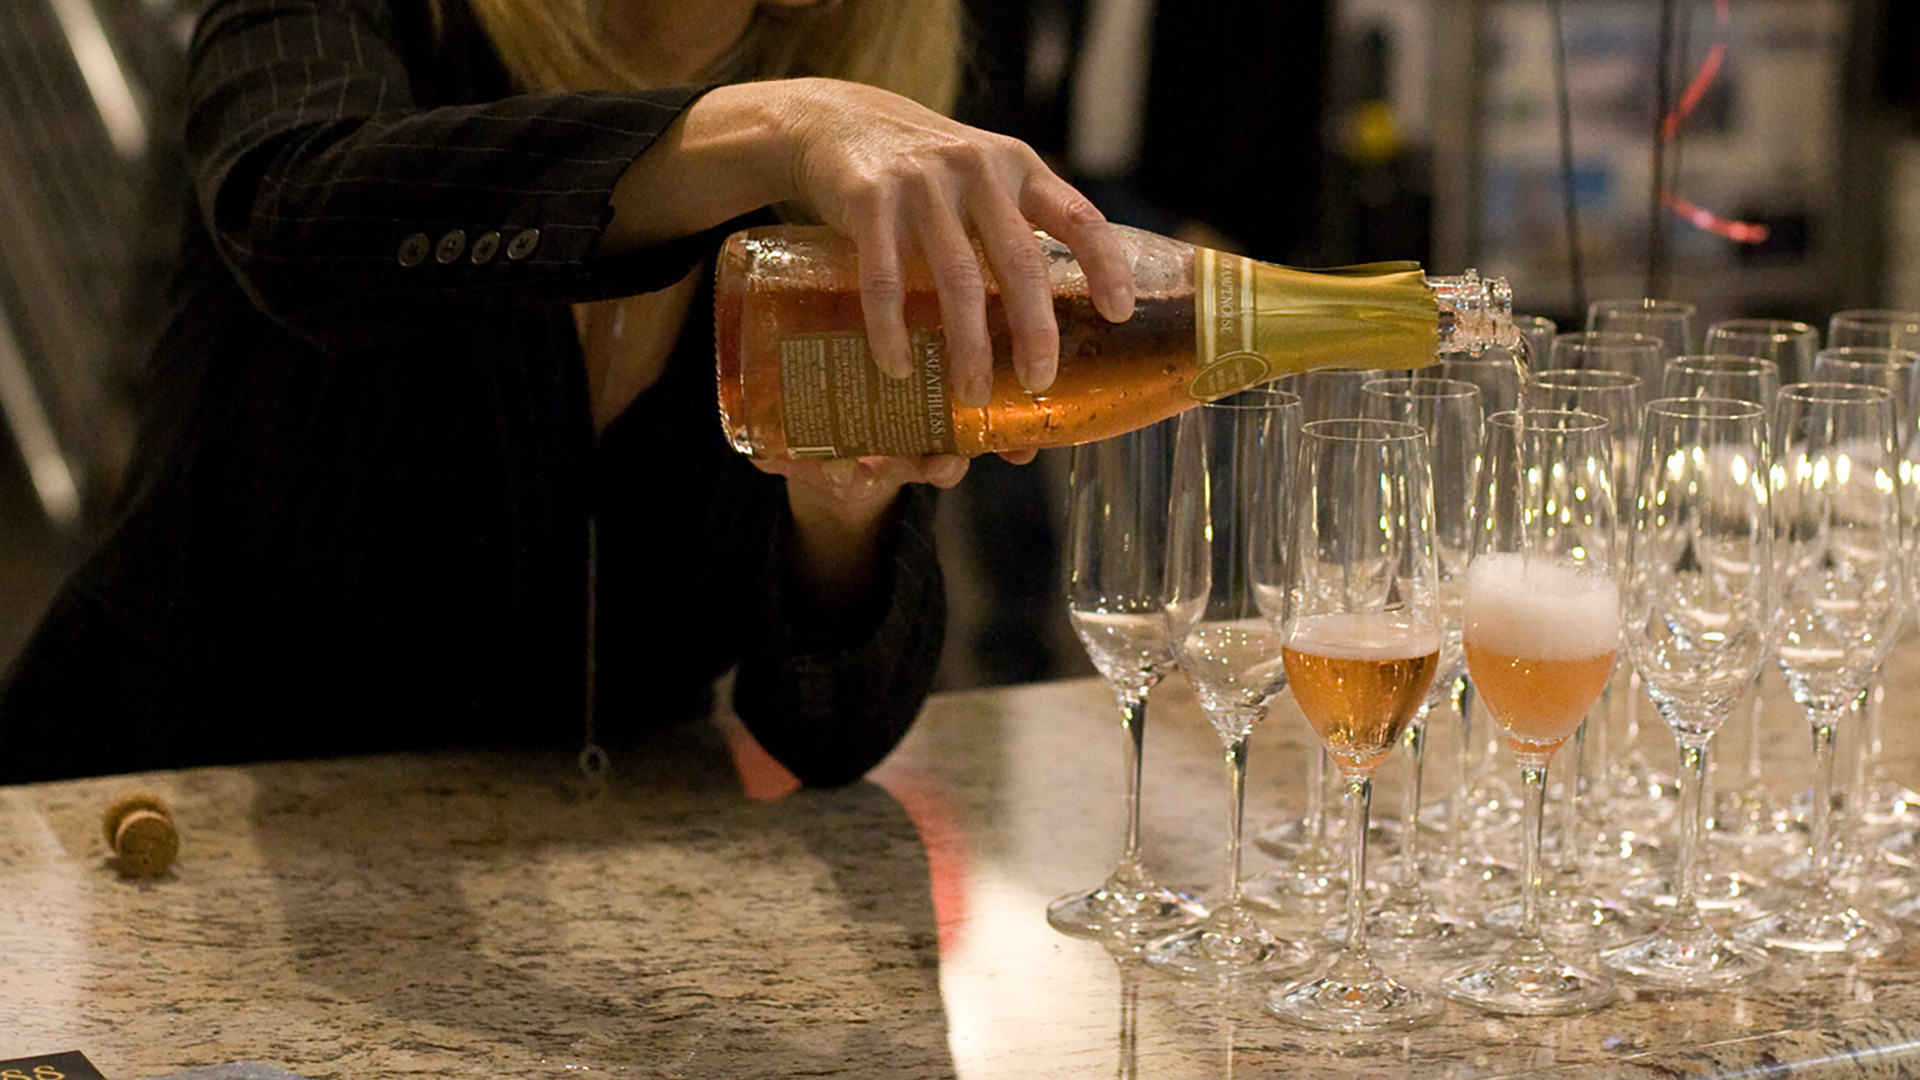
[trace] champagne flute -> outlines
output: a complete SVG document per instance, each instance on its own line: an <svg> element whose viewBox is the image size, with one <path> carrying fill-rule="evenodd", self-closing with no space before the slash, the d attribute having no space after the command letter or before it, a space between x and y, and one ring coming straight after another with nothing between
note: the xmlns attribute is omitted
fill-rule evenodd
<svg viewBox="0 0 1920 1080"><path fill-rule="evenodd" d="M1809 370L1817 347L1817 331L1801 323L1766 320L1731 320L1709 326L1706 343L1709 353L1681 356L1668 361L1663 396L1671 398L1723 398L1750 402L1766 410L1771 409L1781 383L1781 364L1791 365L1791 370ZM1744 855L1755 856L1768 841L1784 839L1785 817L1774 817L1763 765L1765 699L1761 690L1766 668L1757 671L1747 713L1747 740L1742 783L1715 803L1714 820L1721 834L1737 841Z"/></svg>
<svg viewBox="0 0 1920 1080"><path fill-rule="evenodd" d="M1330 834L1326 802L1328 779L1328 756L1323 752L1309 756L1304 811L1299 817L1276 822L1254 838L1257 847L1285 864L1244 883L1247 898L1284 916L1318 915L1337 900L1343 885L1339 862L1339 838ZM1301 424L1324 419L1360 417L1365 410L1363 389L1367 383L1384 378L1404 379L1368 369L1318 368L1281 377L1274 385L1301 398Z"/></svg>
<svg viewBox="0 0 1920 1080"><path fill-rule="evenodd" d="M1920 517L1920 475L1916 475L1916 458L1920 458L1920 438L1915 438L1920 419L1920 354L1912 350L1920 343L1920 336L1904 347L1885 345L1842 345L1817 351L1813 367L1815 381L1879 385L1893 393L1896 426L1895 444L1900 460L1899 484L1908 557L1914 558L1913 530ZM1920 796L1891 781L1880 768L1883 685L1878 677L1853 707L1859 719L1859 737L1852 740L1848 814L1857 841L1860 825L1883 826L1900 821ZM1865 866L1864 844L1840 844L1849 869ZM1801 868L1789 863L1788 876L1797 876ZM1900 313L1876 313L1894 321Z"/></svg>
<svg viewBox="0 0 1920 1080"><path fill-rule="evenodd" d="M1521 332L1527 342L1533 366L1539 366L1545 363L1554 337L1560 332L1558 324L1552 319L1544 316L1515 313L1512 318L1513 323Z"/></svg>
<svg viewBox="0 0 1920 1080"><path fill-rule="evenodd" d="M1769 409L1781 382L1781 370L1778 361L1762 357L1726 354L1690 354L1673 358L1666 363L1660 397L1712 397L1748 401ZM1812 358L1810 353L1807 362L1811 366Z"/></svg>
<svg viewBox="0 0 1920 1080"><path fill-rule="evenodd" d="M1455 685L1466 677L1459 616L1472 540L1472 508L1477 485L1484 420L1477 385L1462 380L1421 378L1373 380L1363 387L1368 417L1414 424L1427 434L1435 514L1433 531L1441 612L1442 647L1439 665L1426 698L1406 730L1405 739L1412 763L1412 781L1405 786L1395 884L1382 905L1370 914L1369 937L1379 951L1430 958L1454 955L1483 946L1486 936L1466 920L1440 912L1424 887L1420 824L1428 717L1466 701ZM1452 806L1463 809L1467 798L1465 767L1456 771ZM1463 766L1471 730L1466 717L1456 714L1455 721L1462 735ZM1453 824L1464 827L1464 816L1456 810Z"/></svg>
<svg viewBox="0 0 1920 1080"><path fill-rule="evenodd" d="M1608 800L1614 772L1607 721L1617 700L1611 677L1601 693L1598 721L1581 723L1561 783L1560 839L1543 915L1548 937L1585 946L1593 939L1612 941L1644 931L1645 919L1624 903L1587 887L1583 863L1591 851L1630 861L1635 872L1645 876L1663 853L1650 840L1665 805L1646 797L1671 788L1633 754L1627 769L1640 799ZM1539 409L1585 413L1605 420L1616 525L1629 508L1632 470L1638 445L1643 382L1637 374L1611 367L1545 370L1536 374L1532 402ZM1521 916L1517 904L1490 911L1486 921L1498 928L1510 927ZM1597 780L1590 800L1581 796L1589 766ZM1608 333L1590 333L1583 344L1617 337ZM1651 347L1649 339L1634 337L1634 348Z"/></svg>
<svg viewBox="0 0 1920 1080"><path fill-rule="evenodd" d="M1730 399L1696 398L1656 400L1646 408L1632 527L1625 616L1629 653L1679 746L1679 852L1672 885L1674 903L1653 935L1602 951L1602 964L1650 985L1679 989L1717 985L1748 977L1766 965L1766 955L1722 936L1702 918L1697 899L1704 788L1711 739L1747 691L1771 649L1772 594L1765 412L1758 404Z"/></svg>
<svg viewBox="0 0 1920 1080"><path fill-rule="evenodd" d="M1773 561L1780 639L1778 659L1794 700L1805 709L1813 734L1814 771L1809 872L1804 886L1792 904L1739 927L1742 940L1806 956L1875 954L1899 936L1895 926L1837 896L1831 883L1834 730L1884 660L1904 610L1903 554L1893 395L1883 387L1852 384L1814 383L1789 385L1780 392L1773 423Z"/></svg>
<svg viewBox="0 0 1920 1080"><path fill-rule="evenodd" d="M1417 712L1438 666L1441 643L1438 578L1432 531L1434 513L1425 433L1414 424L1362 419L1318 421L1304 427L1299 467L1290 497L1298 503L1291 613L1285 624L1283 657L1296 701L1345 779L1349 863L1345 948L1318 977L1270 994L1267 1008L1286 1020L1316 1029L1353 1032L1407 1029L1434 1021L1444 1008L1442 1001L1391 980L1369 957L1366 909L1366 865L1371 778Z"/></svg>
<svg viewBox="0 0 1920 1080"><path fill-rule="evenodd" d="M1586 329L1590 331L1635 333L1659 339L1662 343L1661 360L1698 351L1697 341L1698 311L1696 305L1685 301L1658 298L1599 299L1589 304ZM1650 371L1635 372L1651 385L1660 372L1656 367Z"/></svg>
<svg viewBox="0 0 1920 1080"><path fill-rule="evenodd" d="M1148 965L1181 977L1210 981L1282 975L1309 965L1313 953L1305 945L1278 938L1265 929L1244 900L1240 878L1247 750L1250 734L1288 683L1280 652L1280 623L1287 607L1287 561L1291 548L1285 475L1291 466L1301 407L1296 395L1268 387L1257 387L1193 409L1178 417L1168 558L1167 624L1177 663L1223 742L1230 799L1226 878L1220 898L1203 922L1146 946Z"/></svg>
<svg viewBox="0 0 1920 1080"><path fill-rule="evenodd" d="M1827 345L1832 346L1873 346L1912 349L1920 349L1920 312L1886 309L1851 309L1837 312L1829 317Z"/></svg>
<svg viewBox="0 0 1920 1080"><path fill-rule="evenodd" d="M1579 331L1559 334L1553 339L1542 370L1568 370L1613 371L1637 377L1643 386L1654 386L1665 359L1661 340L1647 335L1615 331Z"/></svg>
<svg viewBox="0 0 1920 1080"><path fill-rule="evenodd" d="M1119 863L1105 881L1091 889L1061 897L1050 904L1046 917L1057 930L1079 936L1118 938L1138 945L1198 920L1203 912L1196 900L1157 883L1142 861L1140 844L1142 755L1147 699L1151 690L1174 668L1173 647L1166 630L1164 581L1176 421L1168 420L1126 434L1072 448L1069 484L1067 602L1074 631L1118 701L1126 752L1125 843Z"/></svg>
<svg viewBox="0 0 1920 1080"><path fill-rule="evenodd" d="M1521 766L1524 807L1522 831L1523 885L1520 922L1506 948L1492 960L1450 974L1441 980L1443 993L1489 1012L1523 1015L1562 1015L1588 1011L1612 1000L1612 980L1572 965L1549 949L1540 933L1541 837L1548 763L1561 745L1574 735L1611 677L1620 637L1619 595L1615 575L1615 517L1609 424L1601 417L1571 410L1535 410L1497 414L1489 420L1484 480L1476 513L1477 551L1469 569L1463 635L1469 670Z"/></svg>
<svg viewBox="0 0 1920 1080"><path fill-rule="evenodd" d="M1788 320L1754 319L1729 319L1713 323L1707 329L1703 343L1704 354L1751 357L1772 361L1789 381L1802 381L1810 374L1814 355L1821 346L1819 329L1806 323ZM1771 407L1771 398L1764 405Z"/></svg>
<svg viewBox="0 0 1920 1080"><path fill-rule="evenodd" d="M1590 330L1586 333L1564 334L1555 340L1552 369L1565 374L1540 373L1535 382L1548 378L1550 388L1535 406L1590 411L1612 420L1616 497L1626 499L1637 454L1640 405L1660 387L1666 354L1662 340L1648 334L1609 330ZM1643 744L1643 689L1637 672L1628 668L1623 695L1610 686L1603 698L1604 721L1593 726L1600 765L1601 792L1610 831L1618 832L1620 842L1599 845L1627 853L1641 874L1648 863L1665 857L1647 838L1658 830L1669 810L1666 798L1673 790L1673 780L1648 763ZM1619 748L1615 750L1609 725L1619 729Z"/></svg>

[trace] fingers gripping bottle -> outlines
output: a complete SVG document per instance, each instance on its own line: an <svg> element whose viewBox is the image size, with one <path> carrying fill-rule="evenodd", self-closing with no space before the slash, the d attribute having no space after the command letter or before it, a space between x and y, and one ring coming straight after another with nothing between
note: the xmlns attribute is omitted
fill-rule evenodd
<svg viewBox="0 0 1920 1080"><path fill-rule="evenodd" d="M1263 263L1116 225L1134 256L1137 302L1131 320L1111 324L1094 309L1084 274L1064 244L1040 234L1052 277L1061 345L1057 379L1044 393L1027 392L1014 375L1004 319L989 275L988 323L995 353L990 403L975 409L950 399L936 294L926 275L909 276L905 308L915 371L904 381L880 374L867 350L853 243L820 226L772 226L735 233L724 246L717 272L715 311L720 413L726 435L738 450L762 458L983 453L1076 444L1124 433L1272 378L1317 367L1411 369L1434 363L1439 352L1518 346L1510 289L1501 279L1427 277L1413 262L1310 272Z"/></svg>

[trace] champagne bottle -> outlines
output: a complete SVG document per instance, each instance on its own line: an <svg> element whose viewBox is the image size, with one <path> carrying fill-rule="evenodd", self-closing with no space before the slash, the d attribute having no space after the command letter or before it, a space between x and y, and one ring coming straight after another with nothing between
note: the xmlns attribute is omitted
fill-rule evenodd
<svg viewBox="0 0 1920 1080"><path fill-rule="evenodd" d="M981 453L1076 444L1123 433L1278 376L1319 367L1410 369L1434 363L1438 353L1518 345L1510 291L1503 279L1429 278L1412 262L1313 272L1280 267L1116 225L1134 255L1137 307L1127 322L1111 324L1093 308L1084 274L1064 243L1039 235L1051 268L1061 345L1057 379L1044 393L1027 392L1013 373L1005 320L989 278L988 321L995 356L991 400L978 409L951 400L936 296L926 276L909 277L905 307L915 371L905 380L881 375L868 352L858 288L857 256L852 242L820 226L771 226L735 233L725 244L717 271L715 310L720 413L726 436L743 453L763 458Z"/></svg>

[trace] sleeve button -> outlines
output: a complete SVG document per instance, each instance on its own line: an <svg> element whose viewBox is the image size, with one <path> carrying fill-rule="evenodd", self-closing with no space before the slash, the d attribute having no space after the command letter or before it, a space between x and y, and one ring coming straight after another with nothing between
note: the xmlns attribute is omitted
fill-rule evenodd
<svg viewBox="0 0 1920 1080"><path fill-rule="evenodd" d="M464 230L452 229L441 237L434 251L435 260L443 265L452 263L466 251L467 239Z"/></svg>
<svg viewBox="0 0 1920 1080"><path fill-rule="evenodd" d="M469 257L472 263L477 266L489 263L497 254L501 246L501 235L496 231L487 231L476 238L470 248Z"/></svg>
<svg viewBox="0 0 1920 1080"><path fill-rule="evenodd" d="M506 257L512 261L520 261L531 255L539 243L541 233L535 228L525 228L516 233L509 242L506 249Z"/></svg>
<svg viewBox="0 0 1920 1080"><path fill-rule="evenodd" d="M428 237L423 233L416 232L407 236L401 241L397 251L397 259L402 267L411 268L420 265L428 255L431 247Z"/></svg>

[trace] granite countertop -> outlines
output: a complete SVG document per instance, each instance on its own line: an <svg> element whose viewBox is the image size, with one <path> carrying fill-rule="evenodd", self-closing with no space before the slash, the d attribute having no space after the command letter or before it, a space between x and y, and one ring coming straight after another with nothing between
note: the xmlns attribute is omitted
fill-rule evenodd
<svg viewBox="0 0 1920 1080"><path fill-rule="evenodd" d="M1629 996L1599 1013L1572 1019L1494 1019L1454 1006L1437 1027L1389 1038L1322 1036L1287 1028L1261 1010L1259 990L1222 991L1176 982L1046 926L1046 901L1101 879L1119 853L1122 740L1110 694L1096 680L938 695L905 746L867 780L837 791L794 791L725 718L687 727L620 754L606 791L588 792L563 753L405 755L200 770L0 788L0 1059L78 1048L114 1080L246 1060L314 1078L565 1076L985 1078L1319 1076L1519 1077L1908 1076L1920 1070L1920 926L1882 958L1809 974L1779 967L1733 992ZM1226 800L1217 739L1176 679L1156 691L1147 749L1146 849L1171 880L1213 883L1220 874ZM101 835L100 813L116 793L136 785L164 794L181 826L182 854L166 876L142 883L119 877ZM1250 832L1298 803L1306 726L1286 705L1254 737ZM1770 702L1766 729L1779 792L1804 787L1806 724L1783 702ZM1916 787L1916 749L1889 705L1890 769ZM1388 763L1374 807L1393 814L1404 763ZM1649 757L1665 762L1671 741L1657 728L1646 739ZM1249 874L1272 865L1249 849ZM1744 752L1730 727L1728 760Z"/></svg>

